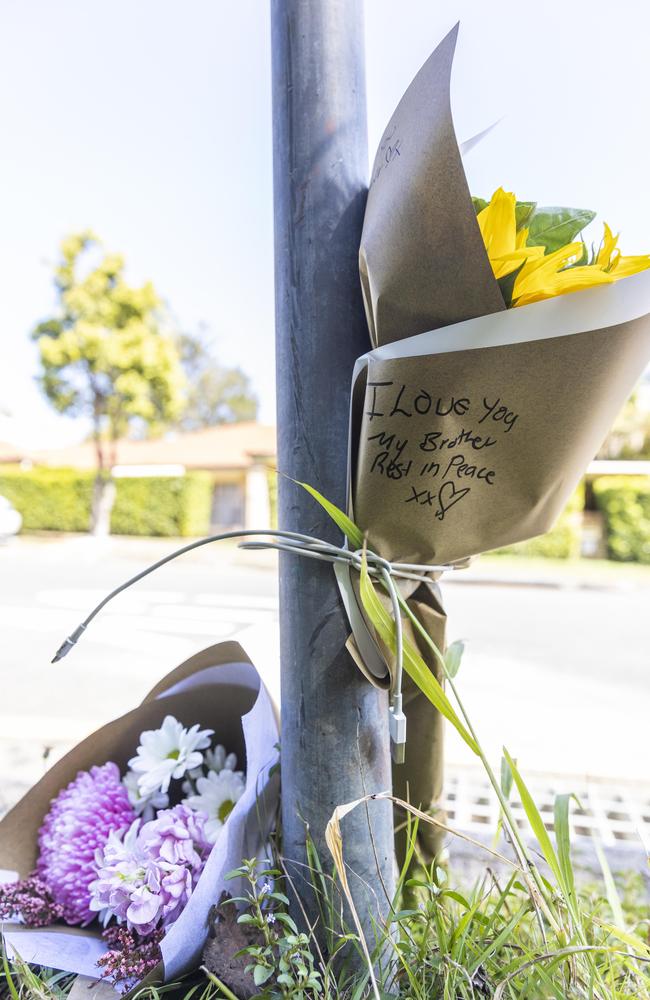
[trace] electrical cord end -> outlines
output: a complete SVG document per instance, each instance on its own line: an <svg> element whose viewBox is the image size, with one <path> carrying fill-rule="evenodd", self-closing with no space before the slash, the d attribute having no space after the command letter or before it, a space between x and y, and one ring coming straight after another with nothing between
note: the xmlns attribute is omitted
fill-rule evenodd
<svg viewBox="0 0 650 1000"><path fill-rule="evenodd" d="M53 664L58 662L64 658L76 644L85 630L86 625L82 624L72 632L70 636L66 638L57 651L51 662Z"/></svg>
<svg viewBox="0 0 650 1000"><path fill-rule="evenodd" d="M403 764L405 760L406 733L407 721L402 709L402 694L393 697L389 710L389 728L391 755L395 764Z"/></svg>

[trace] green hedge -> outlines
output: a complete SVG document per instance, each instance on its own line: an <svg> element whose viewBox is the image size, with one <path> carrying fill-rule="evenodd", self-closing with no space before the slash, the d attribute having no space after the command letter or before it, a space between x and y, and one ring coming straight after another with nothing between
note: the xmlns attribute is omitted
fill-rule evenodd
<svg viewBox="0 0 650 1000"><path fill-rule="evenodd" d="M540 536L496 550L490 554L520 556L530 558L539 557L559 559L579 558L581 550L581 529L585 498L584 483L581 483L571 497L567 505L550 531Z"/></svg>
<svg viewBox="0 0 650 1000"><path fill-rule="evenodd" d="M194 536L208 533L209 528L213 485L212 476L208 473L197 472L177 477L142 477L117 479L115 503L111 515L111 531L116 534L172 536ZM12 467L0 469L0 494L6 496L23 516L23 531L52 530L67 532L87 532L90 528L94 473L68 469L35 468L27 471Z"/></svg>
<svg viewBox="0 0 650 1000"><path fill-rule="evenodd" d="M270 527L277 530L278 524L278 474L275 469L268 469L269 504Z"/></svg>
<svg viewBox="0 0 650 1000"><path fill-rule="evenodd" d="M84 532L88 530L91 514L94 474L67 468L40 468L24 471L17 467L0 468L0 494L6 497L23 517L23 531L52 530L67 532Z"/></svg>
<svg viewBox="0 0 650 1000"><path fill-rule="evenodd" d="M593 481L593 493L597 505L603 514L605 535L609 559L650 564L650 477L629 477L601 477Z"/></svg>
<svg viewBox="0 0 650 1000"><path fill-rule="evenodd" d="M118 479L116 497L111 516L111 532L115 534L155 536L187 536L207 534L209 529L212 493L212 477L206 473L191 473L181 477L139 477Z"/></svg>

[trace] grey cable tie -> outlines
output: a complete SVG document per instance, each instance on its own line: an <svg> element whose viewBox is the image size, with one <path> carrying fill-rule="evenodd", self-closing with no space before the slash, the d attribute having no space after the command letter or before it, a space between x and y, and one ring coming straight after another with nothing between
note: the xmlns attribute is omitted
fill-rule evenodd
<svg viewBox="0 0 650 1000"><path fill-rule="evenodd" d="M167 563L188 552L213 542L237 538L248 538L250 541L240 541L239 547L246 550L275 549L334 564L346 564L360 572L365 550L351 550L302 533L279 530L255 530L251 529L208 536L188 544L157 561L110 592L90 613L86 618L63 642L53 658L52 663L61 661L74 647L96 615L116 596ZM391 600L395 629L395 664L389 691L389 728L392 757L396 763L403 763L405 758L406 718L402 709L403 647L403 631L398 591L394 581L400 579L431 582L431 574L459 568L452 565L427 566L418 564L392 562L367 549L365 555L368 572L373 578L382 580Z"/></svg>

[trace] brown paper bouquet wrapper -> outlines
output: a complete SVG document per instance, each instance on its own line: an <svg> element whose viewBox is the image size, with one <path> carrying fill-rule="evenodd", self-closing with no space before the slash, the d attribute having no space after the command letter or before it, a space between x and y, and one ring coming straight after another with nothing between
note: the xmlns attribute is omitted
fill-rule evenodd
<svg viewBox="0 0 650 1000"><path fill-rule="evenodd" d="M207 935L209 911L226 889L232 893L234 884L226 882L225 875L241 864L242 858L261 854L274 824L277 810L278 778L271 773L278 762L278 715L254 666L237 642L225 642L201 651L171 672L150 692L139 707L96 731L55 764L0 822L0 869L25 877L33 871L37 858L37 836L52 799L77 776L78 772L113 760L124 774L143 731L159 727L167 714L173 715L187 727L197 724L214 730L216 739L237 755L238 763L246 773L246 789L228 818L183 913L167 931L161 943L162 962L143 982L157 984L170 981L199 964ZM95 962L107 949L97 930L56 925L38 930L4 923L2 930L7 944L26 962L80 974L85 986L100 977ZM119 996L108 984L96 986L95 996Z"/></svg>
<svg viewBox="0 0 650 1000"><path fill-rule="evenodd" d="M433 565L461 563L474 555L546 532L553 525L650 358L650 275L647 271L611 284L507 311L483 245L454 130L448 93L457 31L455 27L426 62L399 103L381 141L374 164L360 248L360 272L373 349L357 361L353 378L350 424L349 503L352 518L368 535L369 547L391 560ZM409 782L413 803L429 805L440 785L441 761L429 744L440 745L440 718L416 695L408 717L407 764L394 770L397 783ZM438 600L433 592L423 602L431 610Z"/></svg>

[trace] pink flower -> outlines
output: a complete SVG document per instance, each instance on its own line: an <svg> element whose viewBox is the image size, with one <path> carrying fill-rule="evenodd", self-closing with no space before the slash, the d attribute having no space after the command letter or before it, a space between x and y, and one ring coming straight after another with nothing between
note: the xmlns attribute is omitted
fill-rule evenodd
<svg viewBox="0 0 650 1000"><path fill-rule="evenodd" d="M98 961L98 965L102 970L102 978L108 980L113 986L123 986L125 992L136 982L140 980L157 965L161 958L159 944L163 935L162 929L145 938L141 938L125 927L113 927L105 930L102 935L109 949Z"/></svg>
<svg viewBox="0 0 650 1000"><path fill-rule="evenodd" d="M98 912L105 925L112 917L144 937L158 928L165 928L176 920L184 908L200 876L211 847L205 835L206 816L179 805L171 809L161 811L156 819L143 824L137 819L126 832L108 838L105 848L96 853L97 878L91 884L91 909Z"/></svg>
<svg viewBox="0 0 650 1000"><path fill-rule="evenodd" d="M39 856L36 873L49 889L54 899L61 907L65 922L72 925L89 923L95 915L90 906L90 883L96 878L95 853L103 849L112 831L121 833L128 829L135 817L116 765L110 762L100 767L94 767L88 772L81 772L53 801L39 832Z"/></svg>
<svg viewBox="0 0 650 1000"><path fill-rule="evenodd" d="M0 921L12 920L19 916L28 927L43 927L62 919L63 915L63 908L55 901L49 888L38 877L32 876L26 879L0 886Z"/></svg>

